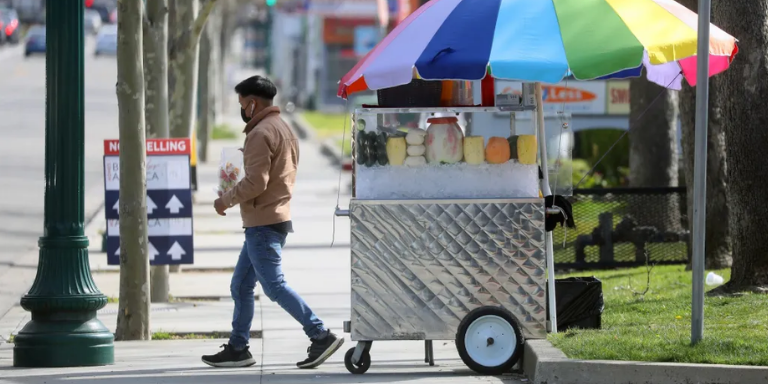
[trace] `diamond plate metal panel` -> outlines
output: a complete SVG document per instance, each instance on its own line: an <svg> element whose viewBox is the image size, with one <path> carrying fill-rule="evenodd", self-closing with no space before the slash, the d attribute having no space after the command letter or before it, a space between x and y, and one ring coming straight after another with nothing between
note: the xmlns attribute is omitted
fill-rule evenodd
<svg viewBox="0 0 768 384"><path fill-rule="evenodd" d="M351 336L353 340L452 340L463 317L477 307L488 305L503 306L516 317L526 338L541 338L546 336L546 292L544 206L542 199L514 199L510 200L406 201L352 201L350 205L352 300Z"/></svg>

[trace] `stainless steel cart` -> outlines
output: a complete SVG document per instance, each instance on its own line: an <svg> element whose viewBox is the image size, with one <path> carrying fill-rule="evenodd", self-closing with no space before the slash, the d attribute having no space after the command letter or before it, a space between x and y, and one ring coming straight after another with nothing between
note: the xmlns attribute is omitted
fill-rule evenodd
<svg viewBox="0 0 768 384"><path fill-rule="evenodd" d="M396 340L423 340L425 344L425 362L434 365L432 340L455 340L458 351L465 364L478 373L497 374L509 371L521 356L525 339L545 338L547 331L547 287L545 213L544 199L538 196L538 177L534 175L537 186L536 197L452 198L448 196L426 199L361 199L354 194L348 211L337 209L336 216L348 216L351 224L351 319L344 323L344 329L358 345L346 352L344 361L349 372L359 374L366 372L371 364L371 348L373 341ZM379 113L416 112L420 110L357 110L353 122L361 116ZM360 180L361 165L356 165L353 176ZM453 108L439 111L460 113L462 109ZM375 123L369 120L367 130L376 129ZM498 113L499 109L491 108L480 112Z"/></svg>

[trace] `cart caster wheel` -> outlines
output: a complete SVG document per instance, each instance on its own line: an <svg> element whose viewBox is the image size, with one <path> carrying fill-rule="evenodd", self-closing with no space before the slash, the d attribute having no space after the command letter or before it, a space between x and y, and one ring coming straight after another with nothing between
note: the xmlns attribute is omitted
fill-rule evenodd
<svg viewBox="0 0 768 384"><path fill-rule="evenodd" d="M460 323L456 337L456 346L462 360L469 368L478 373L486 375L499 375L509 371L519 359L524 347L524 340L519 326L513 315L503 308L487 306L475 309L468 314Z"/></svg>
<svg viewBox="0 0 768 384"><path fill-rule="evenodd" d="M371 361L369 352L364 352L361 356L361 360L356 364L352 364L352 357L356 349L353 347L346 352L344 359L344 363L346 368L350 373L355 374L364 374L370 367Z"/></svg>

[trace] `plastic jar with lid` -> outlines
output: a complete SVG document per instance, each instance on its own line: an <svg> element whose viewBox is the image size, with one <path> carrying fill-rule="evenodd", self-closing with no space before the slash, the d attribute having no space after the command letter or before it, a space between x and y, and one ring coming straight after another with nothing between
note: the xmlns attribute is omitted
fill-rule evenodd
<svg viewBox="0 0 768 384"><path fill-rule="evenodd" d="M463 158L463 133L456 117L434 117L427 120L428 125L427 136L425 141L426 151L426 158L429 163L455 163L460 162Z"/></svg>

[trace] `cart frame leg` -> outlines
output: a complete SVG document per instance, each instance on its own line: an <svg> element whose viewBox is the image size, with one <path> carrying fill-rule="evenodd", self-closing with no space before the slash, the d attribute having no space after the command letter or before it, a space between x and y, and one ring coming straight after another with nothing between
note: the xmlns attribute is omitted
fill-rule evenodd
<svg viewBox="0 0 768 384"><path fill-rule="evenodd" d="M425 340L425 363L429 363L429 366L434 366L434 359L433 344L432 340Z"/></svg>
<svg viewBox="0 0 768 384"><path fill-rule="evenodd" d="M357 365L363 353L370 353L371 346L373 341L358 341L357 346L356 344L355 350L351 359L353 364Z"/></svg>

